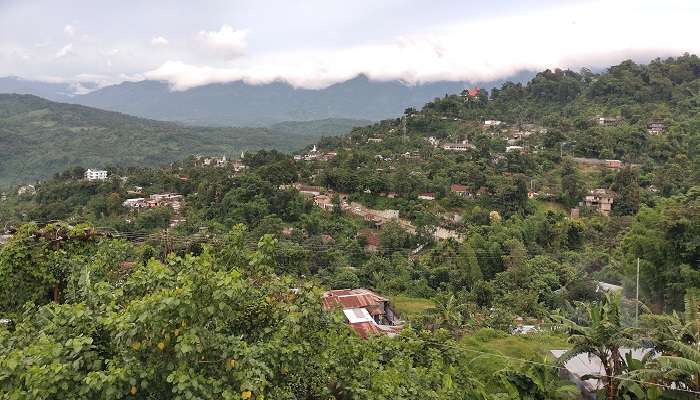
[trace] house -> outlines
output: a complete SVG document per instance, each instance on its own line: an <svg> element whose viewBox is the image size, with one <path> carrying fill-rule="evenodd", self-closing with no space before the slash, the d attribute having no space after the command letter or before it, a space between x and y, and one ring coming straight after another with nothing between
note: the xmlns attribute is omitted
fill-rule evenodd
<svg viewBox="0 0 700 400"><path fill-rule="evenodd" d="M458 242L463 242L464 238L461 234L456 231L437 226L435 230L433 235L436 240L445 240L452 239Z"/></svg>
<svg viewBox="0 0 700 400"><path fill-rule="evenodd" d="M458 196L465 197L471 197L471 193L469 187L465 185L459 184L452 184L450 187L450 191Z"/></svg>
<svg viewBox="0 0 700 400"><path fill-rule="evenodd" d="M90 181L103 180L107 179L108 174L106 170L88 169L87 169L84 174L84 178Z"/></svg>
<svg viewBox="0 0 700 400"><path fill-rule="evenodd" d="M326 195L319 195L321 194L314 196L314 201L315 205L324 210L331 211L334 209L334 205L330 196Z"/></svg>
<svg viewBox="0 0 700 400"><path fill-rule="evenodd" d="M19 195L23 195L27 194L28 195L33 195L37 192L34 185L23 185L18 188L17 194Z"/></svg>
<svg viewBox="0 0 700 400"><path fill-rule="evenodd" d="M447 151L455 151L462 152L470 150L475 148L476 147L468 143L469 142L465 140L460 143L447 143L443 144L442 148Z"/></svg>
<svg viewBox="0 0 700 400"><path fill-rule="evenodd" d="M372 137L374 138L368 138L367 141L369 143L379 143L383 142L383 139L381 138L376 138Z"/></svg>
<svg viewBox="0 0 700 400"><path fill-rule="evenodd" d="M519 141L528 137L532 135L532 132L528 131L516 131L511 134L511 139L517 141Z"/></svg>
<svg viewBox="0 0 700 400"><path fill-rule="evenodd" d="M140 197L138 198L134 198L125 200L122 204L124 207L135 208L145 208L148 206L146 201L145 198Z"/></svg>
<svg viewBox="0 0 700 400"><path fill-rule="evenodd" d="M523 146L519 146L516 145L512 146L507 146L505 150L506 150L506 153L514 152L523 153L525 149Z"/></svg>
<svg viewBox="0 0 700 400"><path fill-rule="evenodd" d="M146 204L148 208L165 207L170 207L177 212L182 206L183 200L183 196L179 194L173 193L164 193L162 194L154 194L150 196L148 200L146 200Z"/></svg>
<svg viewBox="0 0 700 400"><path fill-rule="evenodd" d="M649 134L654 135L659 135L664 133L666 128L665 123L661 120L655 119L657 120L651 120L647 125L647 130Z"/></svg>
<svg viewBox="0 0 700 400"><path fill-rule="evenodd" d="M587 354L583 353L576 356L570 359L565 363L561 373L562 378L567 378L577 386L581 392L583 399L590 400L596 399L596 392L604 388L604 383L598 378L606 374L600 359L600 358L592 354ZM650 349L642 349L620 348L620 353L623 360L628 356L634 359L641 360L649 353ZM555 359L559 359L568 350L551 350L550 352Z"/></svg>
<svg viewBox="0 0 700 400"><path fill-rule="evenodd" d="M589 195L585 196L585 199L584 199L586 206L596 209L601 215L609 216L611 210L615 195L612 191L605 189L601 189L597 189L591 190Z"/></svg>
<svg viewBox="0 0 700 400"><path fill-rule="evenodd" d="M325 310L329 311L335 308L341 308L350 326L357 334L363 338L367 338L370 334L383 334L394 335L400 332L401 328L401 322L387 299L367 289L344 289L327 291L323 294L322 303Z"/></svg>
<svg viewBox="0 0 700 400"><path fill-rule="evenodd" d="M240 172L246 169L248 167L244 164L243 160L234 160L232 163L232 165L235 173L236 172Z"/></svg>
<svg viewBox="0 0 700 400"><path fill-rule="evenodd" d="M497 120L485 120L482 124L486 127L495 127L500 125L504 122Z"/></svg>
<svg viewBox="0 0 700 400"><path fill-rule="evenodd" d="M321 186L316 186L306 185L299 183L295 183L294 188L299 191L302 195L309 197L314 197L320 195L323 188L319 187Z"/></svg>
<svg viewBox="0 0 700 400"><path fill-rule="evenodd" d="M597 117L596 120L598 124L598 125L605 126L615 126L622 122L624 119L620 116L614 117L606 117L602 116L604 117Z"/></svg>
<svg viewBox="0 0 700 400"><path fill-rule="evenodd" d="M435 200L436 196L435 193L431 192L426 192L418 195L418 199L421 200L431 201Z"/></svg>
<svg viewBox="0 0 700 400"><path fill-rule="evenodd" d="M434 147L437 147L439 144L439 140L437 139L433 136L428 136L430 137L425 138L426 141Z"/></svg>
<svg viewBox="0 0 700 400"><path fill-rule="evenodd" d="M622 167L622 163L620 160L612 159L600 159L592 158L574 157L573 160L578 163L583 165L592 166L598 166L605 167L613 169L618 169Z"/></svg>
<svg viewBox="0 0 700 400"><path fill-rule="evenodd" d="M478 96L481 90L479 87L476 87L471 89L467 89L462 92L462 96L465 97L465 101L476 100L478 99Z"/></svg>

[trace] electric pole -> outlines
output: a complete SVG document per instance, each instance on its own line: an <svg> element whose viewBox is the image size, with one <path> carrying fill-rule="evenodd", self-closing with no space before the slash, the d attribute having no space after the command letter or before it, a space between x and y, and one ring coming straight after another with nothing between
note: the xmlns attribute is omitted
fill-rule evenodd
<svg viewBox="0 0 700 400"><path fill-rule="evenodd" d="M636 303L635 318L636 324L638 327L639 307L639 285L640 265L640 261L639 257L637 257L637 261L636 280Z"/></svg>

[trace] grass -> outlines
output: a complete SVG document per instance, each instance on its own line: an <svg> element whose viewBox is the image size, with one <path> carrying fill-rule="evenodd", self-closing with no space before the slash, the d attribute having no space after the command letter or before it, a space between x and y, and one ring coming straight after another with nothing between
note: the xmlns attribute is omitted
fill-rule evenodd
<svg viewBox="0 0 700 400"><path fill-rule="evenodd" d="M510 365L516 365L520 363L520 359L542 362L546 356L549 362L554 361L549 351L555 349L563 349L568 348L565 336L545 331L526 335L513 335L487 328L483 328L468 336L463 337L460 341L460 345L471 358L471 367L478 376L491 377L498 371Z"/></svg>
<svg viewBox="0 0 700 400"><path fill-rule="evenodd" d="M404 296L395 296L391 298L394 308L402 318L409 319L424 312L426 310L433 307L435 305L431 300L423 298L416 298Z"/></svg>

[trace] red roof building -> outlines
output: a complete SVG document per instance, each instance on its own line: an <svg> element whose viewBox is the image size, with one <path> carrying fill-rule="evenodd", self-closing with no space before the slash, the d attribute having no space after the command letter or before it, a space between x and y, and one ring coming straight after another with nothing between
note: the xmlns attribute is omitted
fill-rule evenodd
<svg viewBox="0 0 700 400"><path fill-rule="evenodd" d="M331 310L337 307L341 308L348 322L355 332L362 337L366 338L371 334L377 334L382 333L391 334L395 334L401 331L400 321L391 307L387 299L369 290L363 289L343 289L341 290L332 290L324 293L322 301L324 309Z"/></svg>

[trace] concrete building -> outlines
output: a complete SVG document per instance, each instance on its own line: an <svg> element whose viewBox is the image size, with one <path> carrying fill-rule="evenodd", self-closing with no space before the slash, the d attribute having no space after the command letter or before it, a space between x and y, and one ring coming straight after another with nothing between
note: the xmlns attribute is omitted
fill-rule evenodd
<svg viewBox="0 0 700 400"><path fill-rule="evenodd" d="M107 170L87 169L84 174L85 179L86 179L90 181L101 180L106 180L108 175Z"/></svg>
<svg viewBox="0 0 700 400"><path fill-rule="evenodd" d="M615 193L607 189L595 189L591 190L589 195L585 196L585 202L586 206L596 209L601 215L609 216L614 201Z"/></svg>

